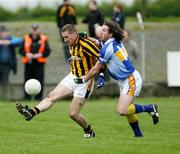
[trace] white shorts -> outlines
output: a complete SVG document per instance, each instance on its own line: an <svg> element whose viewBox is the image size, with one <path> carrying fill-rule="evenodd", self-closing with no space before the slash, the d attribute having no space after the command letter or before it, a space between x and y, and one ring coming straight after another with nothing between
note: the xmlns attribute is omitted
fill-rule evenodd
<svg viewBox="0 0 180 154"><path fill-rule="evenodd" d="M78 77L75 76L71 73L65 77L60 83L64 85L72 90L73 90L74 94L73 92L73 96L83 98L88 98L91 94L93 90L94 86L94 79L92 79L85 83L81 84L76 84L74 80L74 79ZM83 77L84 76L80 77L83 78Z"/></svg>
<svg viewBox="0 0 180 154"><path fill-rule="evenodd" d="M130 96L138 96L141 90L142 84L142 79L138 71L135 70L132 75L130 75L127 79L123 80L118 80L118 85L120 90L120 94L126 94Z"/></svg>

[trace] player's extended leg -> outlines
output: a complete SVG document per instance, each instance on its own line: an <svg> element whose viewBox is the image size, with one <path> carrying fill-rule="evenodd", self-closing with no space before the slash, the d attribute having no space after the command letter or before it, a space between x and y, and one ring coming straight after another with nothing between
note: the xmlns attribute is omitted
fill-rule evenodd
<svg viewBox="0 0 180 154"><path fill-rule="evenodd" d="M83 98L77 97L73 97L73 99L70 106L69 112L69 116L84 129L85 135L84 133L84 137L89 137L87 138L94 137L95 135L95 134L88 123L87 122L85 118L81 113L80 115L80 111L83 106L85 102L85 99Z"/></svg>
<svg viewBox="0 0 180 154"><path fill-rule="evenodd" d="M18 111L25 117L25 119L29 121L30 120L36 115L40 113L41 112L48 110L53 105L55 101L63 98L67 96L72 94L73 91L71 89L60 83L55 89L48 94L46 98L45 98L35 107L31 109L26 105L27 106L22 106L21 104L17 104L17 106L16 106Z"/></svg>
<svg viewBox="0 0 180 154"><path fill-rule="evenodd" d="M142 136L142 134L139 127L138 122L137 115L134 114L136 114L144 112L149 112L147 113L152 114L153 122L155 124L157 124L159 120L157 108L157 105L151 104L147 105L133 104L133 96L131 96L123 94L123 95L120 96L118 103L117 111L120 115L127 116L129 123L132 128L134 132L135 136Z"/></svg>
<svg viewBox="0 0 180 154"><path fill-rule="evenodd" d="M129 114L128 111L128 107L133 101L133 96L131 96L123 94L123 95L120 96L118 102L117 109L117 113L123 116L127 116L127 117L129 124L131 127L134 133L135 137L141 137L143 136L139 126L137 115L133 114Z"/></svg>
<svg viewBox="0 0 180 154"><path fill-rule="evenodd" d="M152 117L154 125L155 125L159 122L158 107L156 104L143 105L139 104L130 104L128 107L128 112L129 116L131 114L136 114L144 112L146 112Z"/></svg>
<svg viewBox="0 0 180 154"><path fill-rule="evenodd" d="M140 74L135 70L132 75L130 75L127 79L122 81L120 80L119 79L118 83L120 90L121 95L120 96L118 103L117 112L121 115L127 116L129 123L132 128L134 132L135 136L142 136L138 123L137 116L134 115L143 112L148 112L152 117L154 125L155 124L157 124L159 120L158 112L157 109L157 105L149 104L151 105L145 105L133 104L133 101L134 97L139 95L142 85L142 80Z"/></svg>

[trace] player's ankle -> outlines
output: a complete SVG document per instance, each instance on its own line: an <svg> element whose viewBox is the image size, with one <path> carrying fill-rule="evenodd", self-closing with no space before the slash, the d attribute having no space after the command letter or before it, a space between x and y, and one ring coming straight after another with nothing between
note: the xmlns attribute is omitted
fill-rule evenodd
<svg viewBox="0 0 180 154"><path fill-rule="evenodd" d="M87 128L84 128L84 132L90 132L91 130L91 126L89 125L88 124Z"/></svg>
<svg viewBox="0 0 180 154"><path fill-rule="evenodd" d="M32 111L32 115L34 116L40 113L40 111L37 107L33 107L35 108L31 109Z"/></svg>

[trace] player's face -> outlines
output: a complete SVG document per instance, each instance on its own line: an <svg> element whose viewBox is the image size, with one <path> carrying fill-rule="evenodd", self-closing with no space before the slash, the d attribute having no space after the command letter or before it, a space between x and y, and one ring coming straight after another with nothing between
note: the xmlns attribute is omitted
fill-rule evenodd
<svg viewBox="0 0 180 154"><path fill-rule="evenodd" d="M9 36L8 35L7 31L3 31L5 32L0 32L0 37L1 39L5 39Z"/></svg>
<svg viewBox="0 0 180 154"><path fill-rule="evenodd" d="M109 33L109 27L105 25L103 25L102 28L102 32L101 41L105 42L112 37L112 33Z"/></svg>
<svg viewBox="0 0 180 154"><path fill-rule="evenodd" d="M63 38L65 43L70 46L74 44L77 38L77 33L73 32L74 33L70 33L67 31L63 32L62 31L62 36Z"/></svg>
<svg viewBox="0 0 180 154"><path fill-rule="evenodd" d="M31 33L33 37L33 38L37 38L40 34L40 29L38 28L36 29L31 29Z"/></svg>
<svg viewBox="0 0 180 154"><path fill-rule="evenodd" d="M102 26L96 26L95 29L95 33L97 38L101 40L102 40Z"/></svg>

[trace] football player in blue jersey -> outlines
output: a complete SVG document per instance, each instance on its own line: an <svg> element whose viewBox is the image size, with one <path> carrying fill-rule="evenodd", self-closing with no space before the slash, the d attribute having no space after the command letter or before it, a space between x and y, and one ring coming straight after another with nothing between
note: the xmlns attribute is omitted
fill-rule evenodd
<svg viewBox="0 0 180 154"><path fill-rule="evenodd" d="M118 81L117 82L120 90L120 94L117 107L117 113L122 116L126 116L131 127L134 133L135 138L136 137L142 137L143 135L140 129L138 122L137 114L139 113L146 112L151 116L152 116L153 122L155 125L159 122L158 107L156 104L143 105L139 104L134 104L134 98L139 95L142 85L142 79L139 73L130 61L127 53L126 50L121 42L121 41L124 37L123 31L116 22L110 21L105 21L102 27L102 32L101 41L103 41L103 45L100 51L100 57L96 63L95 65L83 79L78 77L75 81L75 82L80 84L86 82L100 72L101 68L105 65L107 65L107 67L112 78L113 78Z"/></svg>

